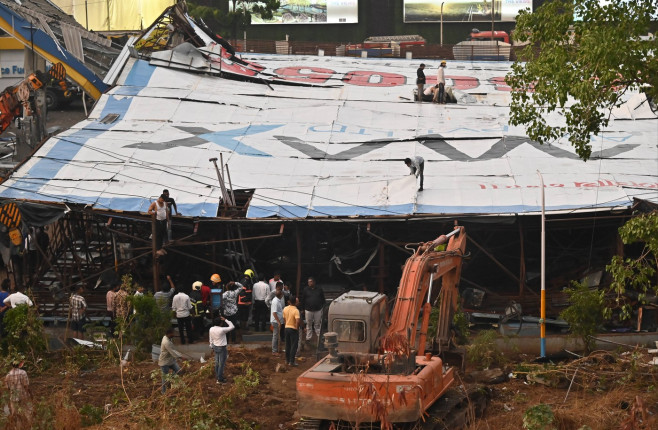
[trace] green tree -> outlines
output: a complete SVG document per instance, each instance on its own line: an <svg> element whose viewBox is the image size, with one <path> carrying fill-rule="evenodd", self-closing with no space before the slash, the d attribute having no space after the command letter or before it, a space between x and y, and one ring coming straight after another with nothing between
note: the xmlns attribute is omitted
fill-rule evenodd
<svg viewBox="0 0 658 430"><path fill-rule="evenodd" d="M210 2L202 0L188 3L188 10L191 17L203 19L210 28L225 37L232 38L237 38L239 30L244 29L251 21L251 14L258 14L264 19L271 19L274 13L280 6L280 2L276 0L248 1L242 0L225 0L218 2Z"/></svg>
<svg viewBox="0 0 658 430"><path fill-rule="evenodd" d="M658 281L656 277L656 271L658 267L658 212L654 211L629 220L619 229L619 234L624 244L642 244L640 255L634 258L630 257L614 256L606 269L613 276L609 289L616 297L617 306L621 308L621 319L628 319L631 315L633 300L644 303L647 294L658 295ZM608 316L611 310L607 309Z"/></svg>
<svg viewBox="0 0 658 430"><path fill-rule="evenodd" d="M570 305L565 310L561 312L560 316L569 323L572 335L580 337L584 344L587 352L591 352L596 342L592 338L599 330L603 323L604 319L604 312L605 304L604 300L605 294L605 290L591 289L584 285L574 281L565 291L569 298Z"/></svg>
<svg viewBox="0 0 658 430"><path fill-rule="evenodd" d="M506 80L512 91L510 123L514 125L525 125L529 137L543 144L566 136L582 159L587 160L591 154L591 136L599 134L608 124L611 110L622 104L624 94L629 91L643 90L649 99L655 100L658 90L657 40L644 38L657 18L658 0L612 1L602 5L599 0L552 0L546 2L533 13L524 10L518 15L515 33L518 42L530 42L520 53ZM555 111L563 118L560 124L549 124L545 116ZM574 20L574 14L582 19Z"/></svg>

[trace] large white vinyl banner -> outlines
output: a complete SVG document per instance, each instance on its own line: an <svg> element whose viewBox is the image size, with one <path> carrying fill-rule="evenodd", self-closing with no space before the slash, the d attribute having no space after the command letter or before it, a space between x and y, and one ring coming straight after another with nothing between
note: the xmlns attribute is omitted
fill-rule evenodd
<svg viewBox="0 0 658 430"><path fill-rule="evenodd" d="M543 146L527 137L523 128L509 125L509 88L503 80L512 63L449 61L445 73L446 83L459 102L442 105L412 101L419 60L245 54L241 63L206 50L207 58L186 52L161 52L150 61L130 59L114 88L100 98L89 118L50 139L0 186L0 198L79 203L101 210L144 212L166 187L184 216L216 217L222 193L211 158L221 159L228 168L232 189L250 194L247 218L284 218L436 215L440 216L534 214L541 212L540 172L543 178L547 213L587 212L630 207L635 197L658 202L658 119L643 94L628 94L601 135L592 137L592 158L584 163L565 138ZM418 156L424 159L424 190L402 160ZM438 61L424 60L428 86L435 84ZM240 76L241 80L225 79L211 73ZM546 118L551 123L561 121L557 115Z"/></svg>

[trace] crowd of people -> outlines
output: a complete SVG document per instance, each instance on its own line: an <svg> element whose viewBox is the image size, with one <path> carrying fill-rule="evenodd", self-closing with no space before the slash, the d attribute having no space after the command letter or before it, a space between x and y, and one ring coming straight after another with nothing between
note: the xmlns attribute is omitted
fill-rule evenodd
<svg viewBox="0 0 658 430"><path fill-rule="evenodd" d="M248 269L236 279L224 282L221 275L214 273L206 280L196 280L189 285L183 284L176 285L171 276L166 276L161 284L156 287L153 297L160 311L175 319L178 333L178 343L182 345L195 343L207 338L210 348L215 356L215 371L217 383L225 382L224 369L228 354L228 345L242 341L242 334L249 332L271 332L272 355L279 357L284 350L286 365L297 366L296 359L302 343L311 341L314 334L320 339L325 300L323 289L316 285L314 277L309 277L299 297L294 296L290 282L284 282L279 271L270 278L262 275L258 281L253 269ZM129 286L118 281L112 282L106 294L106 322L109 322L109 332L114 332L118 320L125 319L132 313L129 294L145 295L144 287L138 287L133 293ZM159 363L163 377L163 393L166 389L166 380L171 373L177 374L180 368L176 362L182 355L174 349L175 331L173 327L163 335ZM69 325L75 337L84 339L85 333L87 303L84 297L84 289L80 286L70 297Z"/></svg>

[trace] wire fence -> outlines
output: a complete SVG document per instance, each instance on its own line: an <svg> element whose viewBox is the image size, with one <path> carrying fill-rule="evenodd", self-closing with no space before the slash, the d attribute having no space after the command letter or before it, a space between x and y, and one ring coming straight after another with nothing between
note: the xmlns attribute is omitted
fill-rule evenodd
<svg viewBox="0 0 658 430"><path fill-rule="evenodd" d="M449 45L445 44L404 45L392 44L390 46L370 47L361 44L326 42L292 41L238 39L229 41L238 52L249 53L258 53L300 55L363 57L406 58L425 59L495 61L515 61L521 47L504 44L494 44L479 42L468 44Z"/></svg>

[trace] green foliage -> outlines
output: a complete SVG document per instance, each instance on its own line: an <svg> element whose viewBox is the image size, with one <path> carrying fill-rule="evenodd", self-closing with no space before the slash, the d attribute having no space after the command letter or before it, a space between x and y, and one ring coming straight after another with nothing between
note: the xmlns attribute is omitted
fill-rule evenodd
<svg viewBox="0 0 658 430"><path fill-rule="evenodd" d="M469 320L467 315L460 306L453 318L453 327L455 331L455 340L458 345L463 345L467 343L470 335L470 325Z"/></svg>
<svg viewBox="0 0 658 430"><path fill-rule="evenodd" d="M542 144L549 143L566 136L582 159L587 160L591 155L591 135L596 136L608 125L610 109L622 105L622 97L627 91L640 90L655 99L658 94L658 64L656 60L657 40L641 40L640 36L647 34L651 24L651 17L656 15L656 0L616 1L603 4L597 0L553 0L544 3L533 13L522 11L517 18L515 33L518 42L529 42L519 55L519 60L505 79L512 89L510 124L525 125L528 137ZM560 125L549 123L548 114L557 112L563 119ZM573 21L574 12L583 20Z"/></svg>
<svg viewBox="0 0 658 430"><path fill-rule="evenodd" d="M595 345L595 341L592 337L597 333L604 321L605 298L605 290L589 289L586 285L573 281L571 286L564 289L568 297L570 305L566 309L561 312L560 316L569 323L572 334L581 338L585 346L587 352L591 352Z"/></svg>
<svg viewBox="0 0 658 430"><path fill-rule="evenodd" d="M480 369L487 369L495 365L500 365L506 362L504 355L496 344L496 340L498 337L498 333L493 330L485 330L481 332L473 339L472 344L467 346L467 358L468 362L473 364Z"/></svg>
<svg viewBox="0 0 658 430"><path fill-rule="evenodd" d="M606 270L612 275L612 281L608 289L616 296L616 304L621 310L621 320L631 318L632 304L628 296L630 292L639 303L646 303L646 294L658 294L658 286L655 275L658 264L658 211L639 216L628 221L619 229L619 234L624 244L643 243L644 247L638 258L614 256L610 264L606 266ZM611 309L606 309L607 315L610 315Z"/></svg>
<svg viewBox="0 0 658 430"><path fill-rule="evenodd" d="M526 430L553 430L557 428L553 426L555 417L553 412L550 406L545 404L539 404L534 406L533 406L526 410L523 417L523 428Z"/></svg>
<svg viewBox="0 0 658 430"><path fill-rule="evenodd" d="M132 321L128 327L128 338L130 342L134 344L137 350L150 353L151 344L157 344L161 341L163 334L171 324L171 314L168 312L163 312L157 304L155 299L151 294L139 296L130 296L128 299L135 311L132 317Z"/></svg>
<svg viewBox="0 0 658 430"><path fill-rule="evenodd" d="M258 386L260 381L260 376L258 372L254 370L246 363L241 363L240 367L242 368L243 374L235 376L234 380L234 384L239 398L244 399L248 393L252 391L252 389Z"/></svg>
<svg viewBox="0 0 658 430"><path fill-rule="evenodd" d="M81 416L81 422L83 427L86 427L102 423L103 419L103 410L102 408L87 404L81 407L79 412Z"/></svg>
<svg viewBox="0 0 658 430"><path fill-rule="evenodd" d="M205 2L199 0L194 2L188 2L188 9L189 15L195 18L200 18L214 31L219 33L225 37L234 38L238 37L238 31L244 29L251 21L251 13L258 14L265 19L271 19L274 13L280 6L280 2L276 0L246 1L242 0L232 0L217 7L213 5L204 5ZM226 3L231 3L227 7Z"/></svg>
<svg viewBox="0 0 658 430"><path fill-rule="evenodd" d="M2 352L12 354L19 353L25 355L27 360L36 366L38 360L47 350L47 342L43 327L43 324L39 317L36 307L23 304L8 310L5 314L3 321L5 331L5 335L0 343Z"/></svg>

